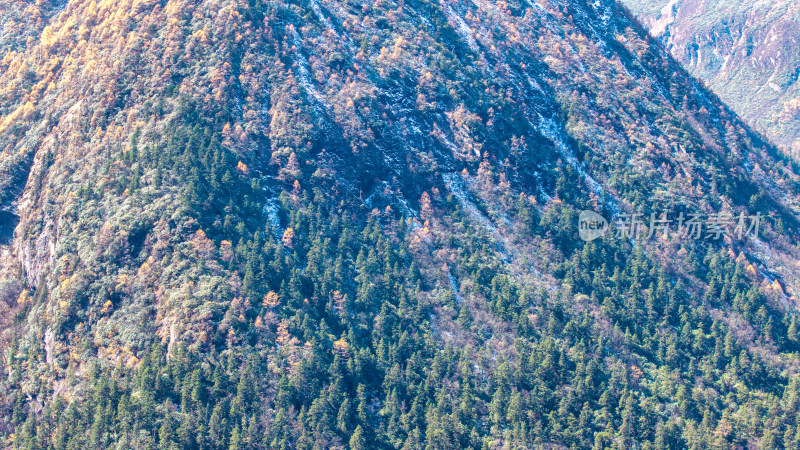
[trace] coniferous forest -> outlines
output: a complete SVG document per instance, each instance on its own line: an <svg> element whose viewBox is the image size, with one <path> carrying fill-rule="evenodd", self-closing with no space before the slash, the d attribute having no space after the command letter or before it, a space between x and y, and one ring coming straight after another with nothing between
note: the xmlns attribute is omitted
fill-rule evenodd
<svg viewBox="0 0 800 450"><path fill-rule="evenodd" d="M567 449L800 448L800 246L800 163L741 120L700 81L690 76L625 8L610 0L9 0L0 6L0 447L12 449ZM763 216L758 232L710 237L706 228L698 239L679 231L653 234L652 215ZM579 238L579 213L594 210L610 222L641 213L647 236L627 236L616 227L591 242Z"/></svg>

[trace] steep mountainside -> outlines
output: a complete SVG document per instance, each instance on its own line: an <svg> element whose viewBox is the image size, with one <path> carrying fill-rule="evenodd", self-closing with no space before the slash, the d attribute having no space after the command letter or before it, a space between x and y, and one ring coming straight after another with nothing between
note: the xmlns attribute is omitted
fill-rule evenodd
<svg viewBox="0 0 800 450"><path fill-rule="evenodd" d="M4 56L10 51L22 51L28 44L36 43L42 30L57 12L65 6L68 0L39 0L35 2L27 0L6 0L0 6L0 16L4 20L0 24L0 51Z"/></svg>
<svg viewBox="0 0 800 450"><path fill-rule="evenodd" d="M707 81L711 89L747 121L766 133L768 137L800 159L800 18L800 3L789 0L729 0L719 1L697 0L622 0L647 25L654 36L660 37L671 52L693 75Z"/></svg>
<svg viewBox="0 0 800 450"><path fill-rule="evenodd" d="M20 32L2 37L5 55L0 61L0 275L0 440L9 448L391 448L612 447L698 448L735 446L796 447L800 444L800 343L796 313L800 284L799 167L762 139L683 70L652 37L612 1L248 0L73 0L40 16L48 23L18 21ZM578 238L578 211L591 208L609 219L631 213L763 214L759 235L697 240L674 233L643 241L610 234L589 244ZM19 17L19 6L0 10L2 19Z"/></svg>

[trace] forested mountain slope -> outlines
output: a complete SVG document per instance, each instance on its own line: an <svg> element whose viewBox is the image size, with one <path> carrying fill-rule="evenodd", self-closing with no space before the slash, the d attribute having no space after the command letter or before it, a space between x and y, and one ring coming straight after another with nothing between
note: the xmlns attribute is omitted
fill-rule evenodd
<svg viewBox="0 0 800 450"><path fill-rule="evenodd" d="M9 448L392 448L611 447L697 448L738 446L797 447L800 388L796 310L799 285L798 168L695 81L613 1L435 1L71 0L39 32L35 23L20 24L34 39L2 41L6 52L0 63L0 222L14 231L0 241L0 439ZM640 242L612 234L588 244L578 238L578 211L591 208L609 219L633 212L768 214L757 237L694 240L674 234Z"/></svg>
<svg viewBox="0 0 800 450"><path fill-rule="evenodd" d="M20 51L30 44L36 43L42 30L59 10L66 4L68 0L38 0L34 2L29 0L6 0L0 6L0 16L4 20L0 24L0 51L4 55L10 51Z"/></svg>
<svg viewBox="0 0 800 450"><path fill-rule="evenodd" d="M800 4L790 0L727 0L717 1L695 0L623 0L624 4L630 8L651 31L653 35L659 37L676 58L694 75L706 81L713 90L740 115L797 158L800 158L800 82Z"/></svg>

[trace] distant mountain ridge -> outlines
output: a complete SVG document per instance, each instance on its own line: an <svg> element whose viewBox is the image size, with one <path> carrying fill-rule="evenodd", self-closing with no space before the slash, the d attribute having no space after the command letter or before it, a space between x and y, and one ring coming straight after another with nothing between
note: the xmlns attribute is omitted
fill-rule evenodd
<svg viewBox="0 0 800 450"><path fill-rule="evenodd" d="M649 27L652 34L662 39L669 50L694 75L706 81L719 96L747 121L766 133L769 138L798 158L800 150L800 4L789 0L764 1L742 0L709 1L703 0L623 0L625 4Z"/></svg>

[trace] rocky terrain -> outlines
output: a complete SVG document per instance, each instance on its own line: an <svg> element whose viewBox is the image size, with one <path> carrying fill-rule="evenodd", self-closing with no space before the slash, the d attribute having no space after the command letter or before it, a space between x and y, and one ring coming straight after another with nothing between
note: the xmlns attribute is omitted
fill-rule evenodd
<svg viewBox="0 0 800 450"><path fill-rule="evenodd" d="M766 1L742 0L709 1L703 0L624 0L624 4L634 12L650 30L651 34L661 39L675 58L679 61L695 76L707 82L711 89L749 123L795 157L800 157L800 61L800 3L786 0Z"/></svg>

